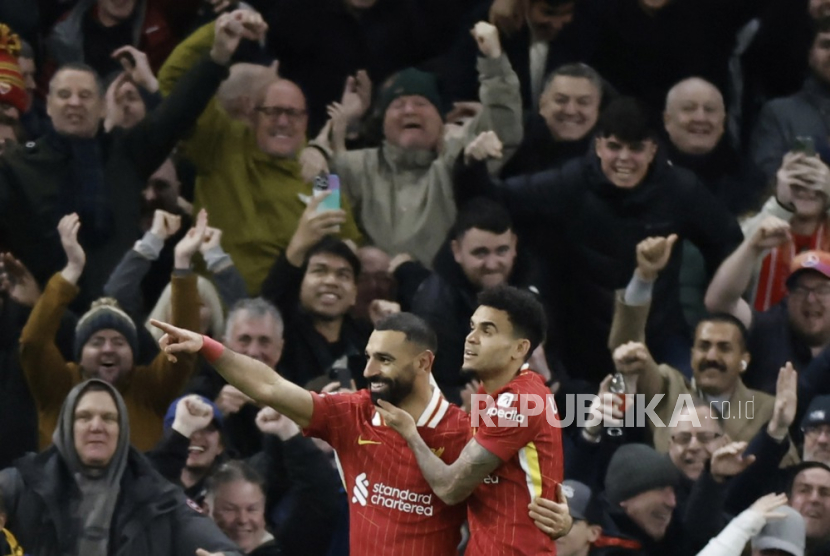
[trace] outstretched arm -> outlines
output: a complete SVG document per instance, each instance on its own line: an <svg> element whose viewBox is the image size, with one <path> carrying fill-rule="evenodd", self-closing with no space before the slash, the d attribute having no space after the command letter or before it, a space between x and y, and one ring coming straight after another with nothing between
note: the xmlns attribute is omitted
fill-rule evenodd
<svg viewBox="0 0 830 556"><path fill-rule="evenodd" d="M311 394L306 390L286 380L264 363L232 351L213 340L191 331L181 329L156 320L150 320L151 324L166 332L159 341L162 351L175 362L176 354L200 352L228 382L259 403L268 405L289 418L305 429L310 423L313 411L313 402Z"/></svg>

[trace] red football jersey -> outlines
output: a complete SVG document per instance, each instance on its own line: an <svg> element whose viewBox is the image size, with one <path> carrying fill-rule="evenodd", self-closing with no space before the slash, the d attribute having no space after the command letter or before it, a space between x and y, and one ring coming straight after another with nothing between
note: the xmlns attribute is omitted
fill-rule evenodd
<svg viewBox="0 0 830 556"><path fill-rule="evenodd" d="M303 434L324 439L336 450L341 474L350 503L350 555L355 556L373 555L416 556L455 556L460 539L460 529L466 514L466 505L446 506L433 492L420 470L414 455L401 436L385 424L375 408L368 390L350 394L312 395L314 400L313 418ZM448 403L436 387L429 405L417 422L420 435L435 454L448 463L457 460L469 437L469 418L461 409Z"/></svg>
<svg viewBox="0 0 830 556"><path fill-rule="evenodd" d="M480 445L500 458L505 462L479 485L468 500L468 515L471 537L467 553L479 556L490 556L556 554L555 543L543 532L536 527L528 514L528 505L533 498L540 497L555 500L557 484L563 480L563 458L561 428L551 425L548 419L557 419L554 398L538 373L523 369L511 382L492 395L494 402L487 411L482 410L478 423L473 422L473 437ZM487 394L481 388L478 394Z"/></svg>

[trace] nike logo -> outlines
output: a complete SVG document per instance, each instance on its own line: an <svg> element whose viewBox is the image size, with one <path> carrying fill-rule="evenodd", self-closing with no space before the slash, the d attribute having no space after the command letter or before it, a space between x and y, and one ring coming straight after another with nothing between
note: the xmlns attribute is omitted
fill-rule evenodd
<svg viewBox="0 0 830 556"><path fill-rule="evenodd" d="M363 438L359 436L358 441L358 445L379 445L383 443L381 442L375 441L363 439Z"/></svg>

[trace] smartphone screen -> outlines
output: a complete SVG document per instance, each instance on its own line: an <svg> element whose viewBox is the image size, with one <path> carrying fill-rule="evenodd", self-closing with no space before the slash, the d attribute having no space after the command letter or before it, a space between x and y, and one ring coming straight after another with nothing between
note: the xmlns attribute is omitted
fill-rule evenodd
<svg viewBox="0 0 830 556"><path fill-rule="evenodd" d="M808 156L814 156L816 153L813 138L809 136L799 136L795 138L792 150L795 152L800 152L805 154Z"/></svg>
<svg viewBox="0 0 830 556"><path fill-rule="evenodd" d="M321 212L331 210L338 210L341 208L340 189L340 184L339 177L334 174L330 174L327 179L328 181L326 190L331 193L322 201L318 207L318 212Z"/></svg>

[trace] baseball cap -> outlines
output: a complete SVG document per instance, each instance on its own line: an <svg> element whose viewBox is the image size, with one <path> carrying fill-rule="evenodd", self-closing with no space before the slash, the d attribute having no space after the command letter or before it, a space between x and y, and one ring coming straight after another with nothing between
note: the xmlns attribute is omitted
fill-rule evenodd
<svg viewBox="0 0 830 556"><path fill-rule="evenodd" d="M187 396L187 395L178 398L169 405L163 421L163 425L165 432L171 428L174 421L177 404L183 398ZM223 416L221 411L215 403L204 396L198 395L201 400L211 406L213 413L213 422L217 428L221 431L223 426Z"/></svg>
<svg viewBox="0 0 830 556"><path fill-rule="evenodd" d="M801 252L792 261L790 267L790 274L786 282L787 287L791 288L796 277L806 271L811 270L819 273L830 279L830 253L816 250Z"/></svg>
<svg viewBox="0 0 830 556"><path fill-rule="evenodd" d="M770 520L756 536L751 539L752 550L776 549L784 551L793 556L804 556L806 537L806 532L803 517L795 510L788 506L783 506L776 509L775 512L785 514L785 519Z"/></svg>
<svg viewBox="0 0 830 556"><path fill-rule="evenodd" d="M581 482L573 480L564 480L561 485L563 494L567 498L569 510L573 519L584 520L592 524L598 524L600 520L599 517L599 510L594 496L590 487Z"/></svg>

